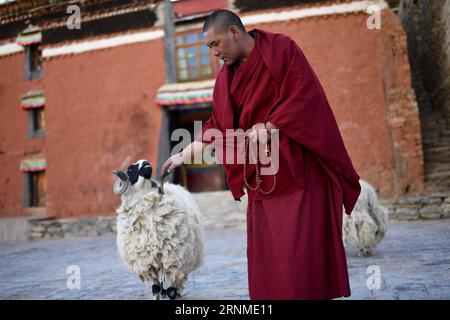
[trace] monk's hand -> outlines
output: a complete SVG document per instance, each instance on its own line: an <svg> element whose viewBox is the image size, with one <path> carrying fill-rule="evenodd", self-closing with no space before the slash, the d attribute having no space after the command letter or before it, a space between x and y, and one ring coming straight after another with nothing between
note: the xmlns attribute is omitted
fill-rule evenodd
<svg viewBox="0 0 450 320"><path fill-rule="evenodd" d="M259 123L253 126L252 125L252 129L249 135L250 141L253 143L259 142L263 144L268 142L270 139L270 135L264 123Z"/></svg>
<svg viewBox="0 0 450 320"><path fill-rule="evenodd" d="M161 169L161 175L172 172L172 171L183 164L183 152L180 152L176 154L167 159L163 165Z"/></svg>
<svg viewBox="0 0 450 320"><path fill-rule="evenodd" d="M269 136L269 140L271 135L272 134L272 130L278 130L278 127L273 124L269 121L268 120L265 124L265 128L267 129Z"/></svg>

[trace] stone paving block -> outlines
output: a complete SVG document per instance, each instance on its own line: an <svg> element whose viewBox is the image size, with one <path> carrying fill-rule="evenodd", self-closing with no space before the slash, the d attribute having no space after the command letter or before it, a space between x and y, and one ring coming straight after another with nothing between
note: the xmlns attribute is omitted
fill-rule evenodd
<svg viewBox="0 0 450 320"><path fill-rule="evenodd" d="M442 217L445 218L449 218L450 216L450 203L445 203L441 206L442 212Z"/></svg>
<svg viewBox="0 0 450 320"><path fill-rule="evenodd" d="M437 206L441 205L442 201L441 197L426 197L425 199L424 197L422 203L427 206Z"/></svg>
<svg viewBox="0 0 450 320"><path fill-rule="evenodd" d="M418 219L419 215L419 213L418 208L412 207L401 207L396 210L395 218L399 220L414 220Z"/></svg>
<svg viewBox="0 0 450 320"><path fill-rule="evenodd" d="M438 206L435 205L431 206L427 206L420 209L419 212L420 217L426 219L439 219L441 216L442 209Z"/></svg>

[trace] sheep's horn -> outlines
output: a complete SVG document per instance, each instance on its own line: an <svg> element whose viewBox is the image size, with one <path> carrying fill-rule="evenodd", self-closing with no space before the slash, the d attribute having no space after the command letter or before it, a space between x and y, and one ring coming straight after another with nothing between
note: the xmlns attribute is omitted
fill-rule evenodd
<svg viewBox="0 0 450 320"><path fill-rule="evenodd" d="M113 170L112 173L116 175L123 181L128 181L129 179L128 174L121 170Z"/></svg>
<svg viewBox="0 0 450 320"><path fill-rule="evenodd" d="M171 171L167 171L161 175L160 179L160 183L159 190L160 194L164 194L164 189L163 184L164 186L164 181L168 175L172 173Z"/></svg>
<svg viewBox="0 0 450 320"><path fill-rule="evenodd" d="M128 189L129 185L130 184L128 175L123 171L119 170L115 170L111 172L114 173L117 177L115 183L114 182L113 192L118 195L123 195L126 191Z"/></svg>

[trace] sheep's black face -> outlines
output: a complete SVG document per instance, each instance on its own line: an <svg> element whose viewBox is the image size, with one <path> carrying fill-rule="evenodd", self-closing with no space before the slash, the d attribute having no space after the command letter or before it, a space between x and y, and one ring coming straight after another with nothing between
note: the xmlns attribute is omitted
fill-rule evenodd
<svg viewBox="0 0 450 320"><path fill-rule="evenodd" d="M140 168L139 175L143 176L146 179L150 179L152 174L152 168L148 161L144 161L141 167Z"/></svg>
<svg viewBox="0 0 450 320"><path fill-rule="evenodd" d="M150 164L147 160L140 160L135 163L130 165L127 170L127 173L129 177L130 182L133 186L138 180L139 176L141 176L145 179L150 179L152 172L152 168Z"/></svg>

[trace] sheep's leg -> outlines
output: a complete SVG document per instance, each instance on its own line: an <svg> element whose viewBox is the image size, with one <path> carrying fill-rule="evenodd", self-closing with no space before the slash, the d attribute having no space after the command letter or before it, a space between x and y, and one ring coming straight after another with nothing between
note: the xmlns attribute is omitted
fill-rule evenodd
<svg viewBox="0 0 450 320"><path fill-rule="evenodd" d="M177 288L173 287L169 287L167 290L167 294L170 300L173 300L177 298L177 294L179 296L177 293Z"/></svg>
<svg viewBox="0 0 450 320"><path fill-rule="evenodd" d="M161 294L161 287L157 284L153 284L152 287L152 293L155 301L156 300L160 300Z"/></svg>
<svg viewBox="0 0 450 320"><path fill-rule="evenodd" d="M169 278L169 281L164 285L167 285L167 290L164 290L164 296L170 297L169 298L170 300L174 300L178 297L176 296L180 296L177 291L177 287L174 282L172 282Z"/></svg>
<svg viewBox="0 0 450 320"><path fill-rule="evenodd" d="M160 300L160 296L161 288L159 281L154 270L150 268L146 274L139 274L138 276L142 283L148 284L150 281L154 284L152 284L152 293L154 300ZM153 280L151 281L151 280L153 276Z"/></svg>
<svg viewBox="0 0 450 320"><path fill-rule="evenodd" d="M180 273L180 270L177 268L169 268L169 270L166 274L168 282L167 283L167 295L171 301L181 296L180 293L183 289L183 286L186 281L187 277Z"/></svg>
<svg viewBox="0 0 450 320"><path fill-rule="evenodd" d="M163 289L159 279L160 278L156 277L153 280L152 291L152 295L153 293L154 300L160 300Z"/></svg>
<svg viewBox="0 0 450 320"><path fill-rule="evenodd" d="M162 287L164 286L161 286L161 294L162 298L166 298L167 296L167 290Z"/></svg>

